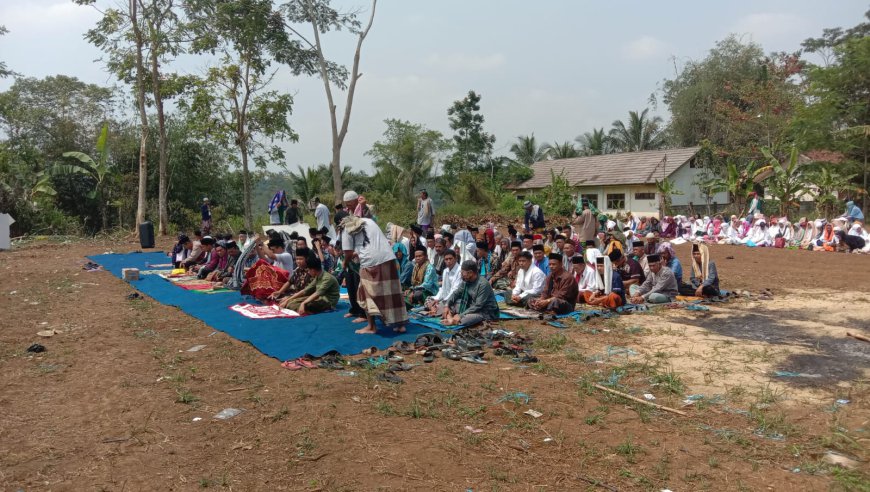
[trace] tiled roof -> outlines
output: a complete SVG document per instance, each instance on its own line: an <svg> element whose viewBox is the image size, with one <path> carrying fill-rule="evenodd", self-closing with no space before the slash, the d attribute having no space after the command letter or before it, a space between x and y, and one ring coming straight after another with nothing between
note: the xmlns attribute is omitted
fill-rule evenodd
<svg viewBox="0 0 870 492"><path fill-rule="evenodd" d="M553 160L548 160L535 163L531 166L534 173L532 178L522 183L509 187L515 189L541 189L551 184L551 170L558 176L561 172L571 186L593 186L639 184L650 184L662 178L663 169L669 175L699 152L700 147L682 148L622 153Z"/></svg>

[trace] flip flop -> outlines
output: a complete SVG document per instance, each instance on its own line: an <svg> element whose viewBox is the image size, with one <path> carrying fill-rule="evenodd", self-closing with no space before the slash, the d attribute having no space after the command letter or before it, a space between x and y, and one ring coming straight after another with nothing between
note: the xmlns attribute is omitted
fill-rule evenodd
<svg viewBox="0 0 870 492"><path fill-rule="evenodd" d="M366 349L364 349L361 353L364 355L372 355L378 352L378 351L377 347L373 346L370 347Z"/></svg>
<svg viewBox="0 0 870 492"><path fill-rule="evenodd" d="M455 349L451 348L447 348L441 351L441 352L444 357L450 360L458 361L462 358L460 353Z"/></svg>
<svg viewBox="0 0 870 492"><path fill-rule="evenodd" d="M289 360L282 363L281 366L282 367L289 370L294 371L304 369L304 367L303 366L299 364L297 360Z"/></svg>
<svg viewBox="0 0 870 492"><path fill-rule="evenodd" d="M488 362L482 359L483 358L479 355L467 355L469 356L465 356L460 360L464 361L477 364L488 364Z"/></svg>
<svg viewBox="0 0 870 492"><path fill-rule="evenodd" d="M387 372L392 373L396 372L409 371L418 365L416 364L411 364L402 363L398 364L393 364L388 367Z"/></svg>
<svg viewBox="0 0 870 492"><path fill-rule="evenodd" d="M317 364L311 360L303 358L299 357L301 358L296 359L297 364L303 367L304 368L311 369L318 368Z"/></svg>
<svg viewBox="0 0 870 492"><path fill-rule="evenodd" d="M424 363L432 363L434 360L435 356L434 352L430 351L428 351L424 353L423 360Z"/></svg>
<svg viewBox="0 0 870 492"><path fill-rule="evenodd" d="M392 348L396 351L404 355L414 354L414 349L412 345L405 341L398 341L393 344Z"/></svg>
<svg viewBox="0 0 870 492"><path fill-rule="evenodd" d="M386 372L378 375L377 378L378 380L388 382L394 384L400 384L404 382L402 378L390 372Z"/></svg>
<svg viewBox="0 0 870 492"><path fill-rule="evenodd" d="M430 347L434 345L439 345L444 343L442 337L434 333L427 333L419 335L415 341L415 346L420 347Z"/></svg>
<svg viewBox="0 0 870 492"><path fill-rule="evenodd" d="M402 356L396 355L391 355L389 356L388 357L388 361L391 362L400 362L404 361L404 358Z"/></svg>

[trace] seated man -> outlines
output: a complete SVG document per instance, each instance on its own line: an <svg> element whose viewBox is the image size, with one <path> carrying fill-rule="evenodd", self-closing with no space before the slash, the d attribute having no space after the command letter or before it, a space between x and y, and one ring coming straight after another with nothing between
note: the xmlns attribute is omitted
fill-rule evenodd
<svg viewBox="0 0 870 492"><path fill-rule="evenodd" d="M498 270L497 257L490 249L488 243L485 241L477 241L475 255L479 265L479 275L488 281Z"/></svg>
<svg viewBox="0 0 870 492"><path fill-rule="evenodd" d="M692 270L690 276L690 282L696 297L715 297L720 295L719 282L716 266L714 262L710 261L707 245L703 244L693 244L692 251Z"/></svg>
<svg viewBox="0 0 870 492"><path fill-rule="evenodd" d="M314 314L335 309L340 296L340 288L335 277L323 270L319 258L313 255L306 255L304 266L299 266L298 270L306 270L307 275L313 279L306 287L289 297L283 299L278 303L282 308L286 308L302 314Z"/></svg>
<svg viewBox="0 0 870 492"><path fill-rule="evenodd" d="M310 250L306 249L297 249L295 261L296 267L286 282L282 286L282 287L269 296L269 300L276 300L286 296L291 296L305 289L311 283L313 279L309 274L307 266L307 260L309 256L314 256Z"/></svg>
<svg viewBox="0 0 870 492"><path fill-rule="evenodd" d="M241 255L241 251L237 243L233 241L226 242L227 260L226 265L224 268L213 271L207 278L207 280L219 283L222 286L227 284L232 277L238 260Z"/></svg>
<svg viewBox="0 0 870 492"><path fill-rule="evenodd" d="M431 315L442 315L446 302L450 297L462 283L461 270L457 258L457 253L451 249L446 249L443 253L444 268L442 272L442 276L441 285L437 293L432 297L428 299L426 304Z"/></svg>
<svg viewBox="0 0 870 492"><path fill-rule="evenodd" d="M207 263L203 265L198 271L197 279L207 279L212 281L214 276L210 274L224 270L225 270L228 264L227 244L224 240L216 241L216 242L212 251L211 257Z"/></svg>
<svg viewBox="0 0 870 492"><path fill-rule="evenodd" d="M532 255L527 251L522 251L517 259L519 268L515 285L511 293L511 297L506 301L508 305L513 305L527 307L531 301L537 298L543 290L546 276L541 270L532 263Z"/></svg>
<svg viewBox="0 0 870 492"><path fill-rule="evenodd" d="M646 276L649 272L647 256L645 250L645 245L643 241L633 241L631 244L632 248L631 257L633 260L638 262L643 270Z"/></svg>
<svg viewBox="0 0 870 492"><path fill-rule="evenodd" d="M532 248L533 262L534 266L540 269L545 275L549 275L549 263L548 259L545 254L544 250L544 246L541 244L535 244Z"/></svg>
<svg viewBox="0 0 870 492"><path fill-rule="evenodd" d="M472 260L467 260L461 266L461 274L463 282L447 301L447 308L442 316L444 325L461 325L465 327L472 326L487 320L496 320L500 315L494 292L488 282L481 279L478 273L478 263Z"/></svg>
<svg viewBox="0 0 870 492"><path fill-rule="evenodd" d="M600 256L596 258L597 277L595 280L596 285L593 289L582 292L583 301L589 306L604 307L610 309L615 309L625 304L625 293L621 275L612 269L612 265L609 257Z"/></svg>
<svg viewBox="0 0 870 492"><path fill-rule="evenodd" d="M563 254L563 269L570 271L573 267L571 266L573 265L572 258L579 257L582 264L583 256L577 252L574 241L569 240L565 240L560 250Z"/></svg>
<svg viewBox="0 0 870 492"><path fill-rule="evenodd" d="M672 270L662 264L660 254L647 255L650 271L650 273L640 287L634 285L630 289L632 303L639 304L647 302L657 304L672 302L678 294L678 288L676 279Z"/></svg>
<svg viewBox="0 0 870 492"><path fill-rule="evenodd" d="M200 241L199 249L197 248L195 243L192 251L187 258L180 263L180 268L184 268L190 271L196 272L210 258L210 254L216 242L215 239L209 236L205 236Z"/></svg>
<svg viewBox="0 0 870 492"><path fill-rule="evenodd" d="M502 290L507 290L512 289L515 283L519 269L519 264L518 259L521 252L521 242L515 241L510 244L510 251L506 257L501 267L490 279L490 283L495 289Z"/></svg>
<svg viewBox="0 0 870 492"><path fill-rule="evenodd" d="M646 277L642 268L638 262L626 256L621 251L615 251L608 255L613 266L613 270L618 272L621 276L624 287L627 291L633 286L639 286L645 281Z"/></svg>
<svg viewBox="0 0 870 492"><path fill-rule="evenodd" d="M549 259L550 274L545 278L544 289L540 298L530 301L529 306L532 310L562 315L573 311L578 297L578 285L571 273L563 268L562 255L557 253L550 253Z"/></svg>
<svg viewBox="0 0 870 492"><path fill-rule="evenodd" d="M411 277L411 287L405 291L405 302L411 306L417 306L423 304L426 298L435 295L438 291L438 278L434 267L429 261L425 246L418 245L414 253L413 261L414 265Z"/></svg>

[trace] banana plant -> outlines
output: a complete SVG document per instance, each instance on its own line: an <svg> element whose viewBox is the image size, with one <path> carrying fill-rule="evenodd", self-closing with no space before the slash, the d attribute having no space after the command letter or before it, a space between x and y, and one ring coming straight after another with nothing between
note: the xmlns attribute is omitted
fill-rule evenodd
<svg viewBox="0 0 870 492"><path fill-rule="evenodd" d="M659 217L663 217L669 212L671 205L671 196L676 195L683 195L684 193L676 188L675 182L667 178L654 181L660 197L659 213Z"/></svg>
<svg viewBox="0 0 870 492"><path fill-rule="evenodd" d="M767 180L767 187L771 196L779 201L779 216L786 216L789 210L800 206L799 198L810 191L806 178L804 169L799 160L799 153L796 146L792 146L787 160L783 161L775 157L769 148L762 148L762 153L768 161L768 167L773 173Z"/></svg>
<svg viewBox="0 0 870 492"><path fill-rule="evenodd" d="M96 143L97 160L82 152L72 151L62 153L63 157L77 160L71 164L56 164L52 169L53 174L58 176L83 175L91 177L95 181L94 188L85 196L89 199L98 201L101 213L103 229L107 229L108 223L107 209L108 204L104 194L106 185L112 176L112 170L110 166L109 152L107 143L108 137L108 123L104 123L102 127Z"/></svg>

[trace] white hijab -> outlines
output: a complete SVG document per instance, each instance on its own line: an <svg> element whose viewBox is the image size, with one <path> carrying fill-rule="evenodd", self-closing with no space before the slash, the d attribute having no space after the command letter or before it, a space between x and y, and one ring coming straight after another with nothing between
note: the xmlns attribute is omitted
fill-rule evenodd
<svg viewBox="0 0 870 492"><path fill-rule="evenodd" d="M604 277L597 273L597 266L596 269L596 290L603 290L605 294L610 294L612 291L612 264L608 256L603 256L604 260Z"/></svg>
<svg viewBox="0 0 870 492"><path fill-rule="evenodd" d="M587 248L585 252L585 267L578 285L579 290L584 291L591 291L597 288L599 276L597 272L596 261L597 258L603 256L601 252L596 248Z"/></svg>

